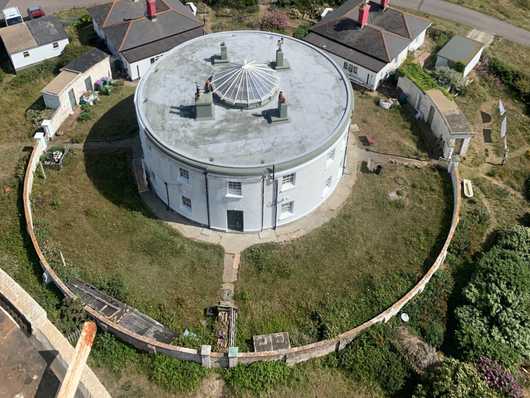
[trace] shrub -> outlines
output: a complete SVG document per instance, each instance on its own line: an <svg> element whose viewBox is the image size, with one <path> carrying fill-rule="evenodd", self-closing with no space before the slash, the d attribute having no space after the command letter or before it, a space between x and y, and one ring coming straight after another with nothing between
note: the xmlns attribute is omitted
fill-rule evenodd
<svg viewBox="0 0 530 398"><path fill-rule="evenodd" d="M369 383L377 384L389 394L394 394L404 387L406 380L410 373L410 369L401 356L390 342L391 337L387 328L381 326L372 329L357 338L343 350L337 354L337 366L350 374L355 381Z"/></svg>
<svg viewBox="0 0 530 398"><path fill-rule="evenodd" d="M288 26L288 18L286 14L280 11L274 10L270 11L261 18L260 23L260 30L270 31L283 32Z"/></svg>
<svg viewBox="0 0 530 398"><path fill-rule="evenodd" d="M224 378L227 384L236 392L248 391L258 395L270 391L278 386L283 386L291 384L304 379L303 369L299 367L288 367L284 362L270 361L266 362L257 362L250 365L239 365L224 372Z"/></svg>
<svg viewBox="0 0 530 398"><path fill-rule="evenodd" d="M64 300L61 306L60 311L60 316L57 322L57 324L63 333L63 334L68 335L75 331L79 330L80 326L87 318L83 305L80 300Z"/></svg>
<svg viewBox="0 0 530 398"><path fill-rule="evenodd" d="M472 364L461 362L455 359L448 359L436 366L426 373L424 380L416 387L413 396L415 398L494 398L496 395L482 379L476 368Z"/></svg>
<svg viewBox="0 0 530 398"><path fill-rule="evenodd" d="M155 354L154 358L151 363L149 378L169 392L190 392L196 390L207 373L207 370L200 365L194 362L177 360L161 354Z"/></svg>
<svg viewBox="0 0 530 398"><path fill-rule="evenodd" d="M498 78L510 89L514 91L527 106L530 106L530 76L525 72L519 70L499 59L493 56L491 56L488 63L489 71Z"/></svg>
<svg viewBox="0 0 530 398"><path fill-rule="evenodd" d="M121 373L124 370L139 363L140 355L134 348L121 342L111 334L106 332L101 332L97 334L91 354L90 358L96 363L96 366L108 368L113 372L117 374Z"/></svg>
<svg viewBox="0 0 530 398"><path fill-rule="evenodd" d="M528 266L530 257L530 229L522 226L500 233L496 243L482 258L477 265L475 273L463 293L464 304L455 310L456 325L455 336L458 350L464 358L475 360L482 356L486 356L498 361L507 367L517 366L524 358L530 358L530 315L527 310L530 305L530 267Z"/></svg>
<svg viewBox="0 0 530 398"><path fill-rule="evenodd" d="M495 361L485 357L481 357L477 362L476 367L479 372L489 387L500 392L507 397L512 398L523 398L523 390L512 374Z"/></svg>
<svg viewBox="0 0 530 398"><path fill-rule="evenodd" d="M293 36L296 38L301 39L307 35L309 31L309 26L310 25L302 24L298 26L293 33Z"/></svg>

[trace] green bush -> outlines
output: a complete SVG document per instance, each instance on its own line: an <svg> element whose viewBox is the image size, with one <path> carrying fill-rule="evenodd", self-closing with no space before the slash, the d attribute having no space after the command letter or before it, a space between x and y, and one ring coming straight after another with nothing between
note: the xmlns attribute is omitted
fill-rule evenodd
<svg viewBox="0 0 530 398"><path fill-rule="evenodd" d="M101 332L96 335L96 337L90 357L98 367L104 367L117 374L118 374L132 366L137 366L140 362L140 358L141 354L132 347L119 341L119 340L109 333Z"/></svg>
<svg viewBox="0 0 530 398"><path fill-rule="evenodd" d="M273 362L259 362L248 365L239 365L234 368L227 370L223 373L226 384L236 392L242 392L247 391L259 395L273 390L275 387L289 385L303 380L305 376L301 367L288 367L284 362L271 361Z"/></svg>
<svg viewBox="0 0 530 398"><path fill-rule="evenodd" d="M309 25L305 24L302 24L298 26L293 33L293 36L296 38L301 39L306 36L309 32Z"/></svg>
<svg viewBox="0 0 530 398"><path fill-rule="evenodd" d="M464 304L456 309L455 314L457 324L455 334L458 351L465 359L475 360L482 356L486 356L496 360L509 368L516 366L524 359L530 358L530 315L528 309L530 305L530 229L522 226L510 230L501 232L495 245L487 252L477 264L475 273L463 293Z"/></svg>
<svg viewBox="0 0 530 398"><path fill-rule="evenodd" d="M155 354L154 358L151 362L149 378L169 392L190 392L196 390L207 373L207 370L200 365L194 362L177 360L161 354Z"/></svg>
<svg viewBox="0 0 530 398"><path fill-rule="evenodd" d="M337 354L336 362L338 367L346 371L356 382L360 382L378 385L389 394L393 394L401 390L410 374L410 369L401 355L394 347L391 343L391 335L388 327L382 326L378 326L371 329L354 340L343 350Z"/></svg>
<svg viewBox="0 0 530 398"><path fill-rule="evenodd" d="M528 108L530 105L530 76L527 72L517 69L494 56L490 56L489 63L489 71L498 78L510 89L514 91L525 104Z"/></svg>
<svg viewBox="0 0 530 398"><path fill-rule="evenodd" d="M414 398L495 398L496 394L489 388L476 369L472 364L461 362L455 359L446 359L445 361L427 372L423 380L416 388L413 395Z"/></svg>

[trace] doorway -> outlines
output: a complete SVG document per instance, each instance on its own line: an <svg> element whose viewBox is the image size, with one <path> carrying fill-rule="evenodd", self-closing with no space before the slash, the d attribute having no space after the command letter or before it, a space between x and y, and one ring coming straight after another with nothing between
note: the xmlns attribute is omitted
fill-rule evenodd
<svg viewBox="0 0 530 398"><path fill-rule="evenodd" d="M74 91L72 88L68 93L70 103L72 111L76 106L77 104Z"/></svg>
<svg viewBox="0 0 530 398"><path fill-rule="evenodd" d="M227 226L228 230L235 231L243 232L244 228L244 222L243 211L237 210L227 210Z"/></svg>
<svg viewBox="0 0 530 398"><path fill-rule="evenodd" d="M93 87L92 80L90 76L89 76L85 79L85 83L86 91L93 91Z"/></svg>

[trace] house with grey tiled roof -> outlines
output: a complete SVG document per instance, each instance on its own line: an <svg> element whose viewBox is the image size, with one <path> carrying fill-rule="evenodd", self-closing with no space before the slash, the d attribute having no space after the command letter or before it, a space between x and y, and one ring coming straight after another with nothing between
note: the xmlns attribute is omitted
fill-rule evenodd
<svg viewBox="0 0 530 398"><path fill-rule="evenodd" d="M360 0L348 0L337 9L326 14L324 18L312 27L304 40L330 53L337 63L343 67L345 72L352 82L375 91L381 81L397 70L402 63L406 60L408 53L416 50L423 44L430 22L422 18L405 13L389 6L389 0L372 1Z"/></svg>
<svg viewBox="0 0 530 398"><path fill-rule="evenodd" d="M199 21L188 6L184 5L178 0L113 0L112 2L93 7L89 9L95 31L100 38L104 40L109 50L116 58L120 60L130 79L135 80L140 78L149 68L154 63L168 51L185 41L204 35L203 23Z"/></svg>
<svg viewBox="0 0 530 398"><path fill-rule="evenodd" d="M68 45L69 41L63 25L56 16L46 16L36 19L34 19L5 27L0 29L0 37L5 51L9 57L14 70L17 71L61 55L64 49Z"/></svg>

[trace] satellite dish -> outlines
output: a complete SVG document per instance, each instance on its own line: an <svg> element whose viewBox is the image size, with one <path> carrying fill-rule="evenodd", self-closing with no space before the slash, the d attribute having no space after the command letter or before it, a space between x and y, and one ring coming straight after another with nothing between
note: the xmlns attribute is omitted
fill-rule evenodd
<svg viewBox="0 0 530 398"><path fill-rule="evenodd" d="M403 322L409 322L410 319L408 314L403 312L404 313L401 313L400 317Z"/></svg>

